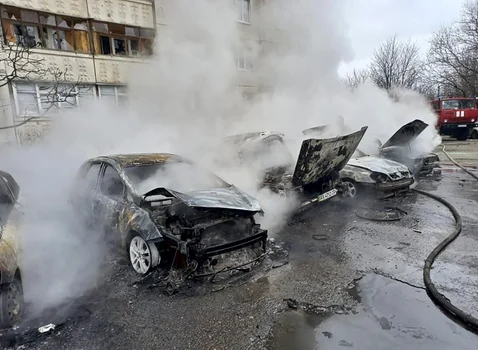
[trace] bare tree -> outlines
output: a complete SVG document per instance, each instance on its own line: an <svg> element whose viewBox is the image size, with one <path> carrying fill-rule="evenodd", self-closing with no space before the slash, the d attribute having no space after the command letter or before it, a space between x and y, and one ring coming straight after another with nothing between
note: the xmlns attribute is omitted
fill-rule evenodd
<svg viewBox="0 0 478 350"><path fill-rule="evenodd" d="M67 78L68 74L67 70L61 70L57 68L50 68L45 65L44 59L40 58L31 51L33 47L22 44L3 43L1 46L0 57L0 65L4 71L0 75L0 88L15 82L36 81L44 81L48 88L44 98L46 107L43 113L47 113L52 108L58 107L60 103L70 103L72 97L75 97L78 92L78 86L80 86L80 81L72 82ZM24 124L37 118L39 116L31 116L20 123L15 125L0 127L0 130L15 128Z"/></svg>
<svg viewBox="0 0 478 350"><path fill-rule="evenodd" d="M430 47L428 55L427 75L430 83L436 86L440 86L445 95L472 96L478 96L478 0L466 2L463 6L461 15L459 19L451 24L440 28L434 35L430 43Z"/></svg>
<svg viewBox="0 0 478 350"><path fill-rule="evenodd" d="M344 79L345 84L351 89L353 90L366 81L370 76L369 70L367 69L357 69L359 70L354 69L351 74L347 74Z"/></svg>
<svg viewBox="0 0 478 350"><path fill-rule="evenodd" d="M419 57L419 49L417 45L409 40L407 41L400 41L395 34L394 36L389 38L375 50L369 68L371 80L379 87L389 91L394 88L398 87L405 88L415 88L419 80L422 67L422 63Z"/></svg>

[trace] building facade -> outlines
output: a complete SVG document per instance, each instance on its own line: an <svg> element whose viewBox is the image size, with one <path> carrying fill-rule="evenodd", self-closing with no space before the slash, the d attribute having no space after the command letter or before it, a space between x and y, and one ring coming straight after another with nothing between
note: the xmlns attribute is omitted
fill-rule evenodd
<svg viewBox="0 0 478 350"><path fill-rule="evenodd" d="M154 48L154 39L158 34L161 41L161 27L168 27L168 9L175 0L0 0L1 22L2 57L0 68L0 142L15 142L41 123L46 124L55 115L61 114L64 109L81 106L92 99L108 100L120 104L127 99L127 83L132 66L140 64L149 64ZM268 47L274 44L280 36L280 29L264 27L262 9L268 0L228 0L235 8L237 24L241 42L236 51L237 84L247 100L261 89L261 83L254 73L254 64L251 53L253 47ZM42 76L43 68L38 70L37 62L43 67L59 73L55 78ZM18 56L25 56L33 64L21 63ZM18 128L1 128L15 125L35 117ZM18 68L23 66L25 73Z"/></svg>

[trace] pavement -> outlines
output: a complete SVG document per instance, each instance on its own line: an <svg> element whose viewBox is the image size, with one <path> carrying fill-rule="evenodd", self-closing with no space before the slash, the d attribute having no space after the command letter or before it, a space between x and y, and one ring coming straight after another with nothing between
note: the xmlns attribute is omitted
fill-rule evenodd
<svg viewBox="0 0 478 350"><path fill-rule="evenodd" d="M65 325L40 335L17 329L15 333L0 335L4 348L19 349L236 349L415 349L478 349L478 336L466 330L445 316L430 300L424 290L422 272L424 260L437 244L452 232L454 225L453 218L446 207L414 192L382 202L371 200L345 201L334 199L309 210L274 236L274 244L283 247L288 253L288 264L271 263L248 274L233 283L208 283L202 288L192 287L170 297L151 285L131 285L137 278L124 260L111 258L103 281L90 293L38 320L30 320L29 327L52 323ZM475 212L478 202L478 182L461 171L445 171L440 180L428 179L420 182L418 188L442 196L453 204L463 216L463 231L459 238L438 258L432 271L432 277L438 289L457 306L478 317L478 261L475 256L478 246L478 219ZM471 167L478 166L477 141L444 141L446 149L454 159ZM386 222L367 221L356 216L355 209L385 207L401 209L407 213L401 220ZM453 168L443 154L439 154L444 169Z"/></svg>

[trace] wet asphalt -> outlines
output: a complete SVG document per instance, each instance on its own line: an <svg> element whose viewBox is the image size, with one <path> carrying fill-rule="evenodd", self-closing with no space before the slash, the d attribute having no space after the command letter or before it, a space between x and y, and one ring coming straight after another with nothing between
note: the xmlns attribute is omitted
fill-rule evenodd
<svg viewBox="0 0 478 350"><path fill-rule="evenodd" d="M424 259L439 242L452 232L454 224L452 216L444 206L415 193L382 202L358 200L346 203L336 199L310 210L275 235L275 243L284 247L288 253L288 263L267 262L255 271L229 283L223 281L199 287L193 286L169 297L149 284L132 286L137 279L124 260L113 259L107 263L105 278L94 291L80 300L39 320L32 321L31 325L66 322L63 326L43 335L17 332L17 338L8 338L12 349L300 349L478 349L478 337L458 325L446 316L431 302L423 288L422 273ZM446 171L440 181L428 180L420 182L419 188L441 196L450 201L461 213L463 220L463 233L437 260L432 271L432 278L439 290L457 306L478 317L478 243L477 220L478 183L462 172ZM356 216L354 210L359 207L396 207L408 213L399 221L387 222L367 221ZM4 334L4 348L8 345Z"/></svg>

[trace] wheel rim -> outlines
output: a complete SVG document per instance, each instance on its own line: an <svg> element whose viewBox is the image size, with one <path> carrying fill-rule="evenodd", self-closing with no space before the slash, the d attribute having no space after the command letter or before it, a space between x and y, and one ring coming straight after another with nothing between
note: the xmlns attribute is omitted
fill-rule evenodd
<svg viewBox="0 0 478 350"><path fill-rule="evenodd" d="M352 198L356 196L356 188L354 184L350 182L347 182L346 185L347 189L346 190L346 196L350 197Z"/></svg>
<svg viewBox="0 0 478 350"><path fill-rule="evenodd" d="M8 314L9 318L12 323L19 318L21 314L22 306L21 293L18 287L15 283L10 283L7 288L7 300Z"/></svg>
<svg viewBox="0 0 478 350"><path fill-rule="evenodd" d="M141 274L144 274L148 272L151 266L151 252L149 246L141 237L137 236L132 239L129 249L130 257L130 261L135 271Z"/></svg>

